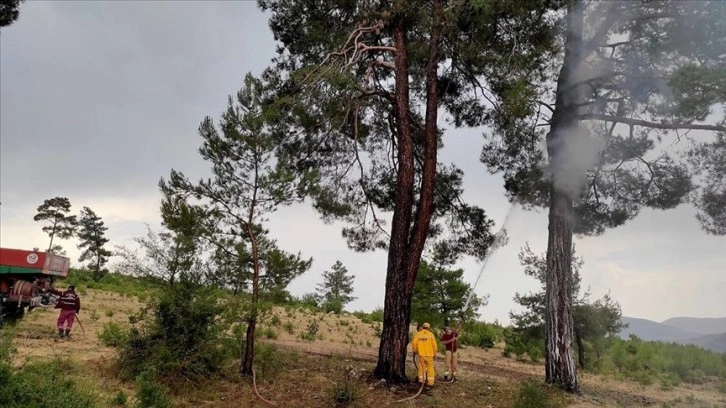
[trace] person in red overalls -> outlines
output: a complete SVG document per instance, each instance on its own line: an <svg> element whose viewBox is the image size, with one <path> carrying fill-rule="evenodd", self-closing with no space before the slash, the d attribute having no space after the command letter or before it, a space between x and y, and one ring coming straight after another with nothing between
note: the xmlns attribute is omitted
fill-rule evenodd
<svg viewBox="0 0 726 408"><path fill-rule="evenodd" d="M48 291L52 293L60 296L60 297L55 306L56 309L61 309L57 322L58 337L69 337L75 320L75 315L80 312L81 304L79 296L76 294L74 285L69 285L66 291L62 292L51 288ZM64 328L64 322L65 324L65 331Z"/></svg>

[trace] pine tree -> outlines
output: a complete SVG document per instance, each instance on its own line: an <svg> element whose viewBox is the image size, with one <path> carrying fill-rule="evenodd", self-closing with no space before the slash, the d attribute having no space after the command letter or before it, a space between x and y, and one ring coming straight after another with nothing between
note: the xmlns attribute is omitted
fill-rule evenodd
<svg viewBox="0 0 726 408"><path fill-rule="evenodd" d="M90 261L86 267L92 271L94 280L99 281L108 271L104 267L112 253L112 252L103 247L110 241L105 237L105 233L108 229L100 217L88 207L83 207L80 216L78 224L78 237L80 241L78 247L82 252L79 258L79 262Z"/></svg>
<svg viewBox="0 0 726 408"><path fill-rule="evenodd" d="M716 103L724 103L715 73L723 70L722 52L726 47L725 2L588 2L573 0L566 2L562 59L553 75L557 80L554 88L545 82L535 94L521 93L513 86L493 87L502 106L517 105L522 110L497 109L492 119L493 129L481 157L492 172L503 172L508 193L528 206L549 207L546 306L546 381L574 393L579 392L576 366L572 352L574 329L569 283L573 234L596 235L633 219L642 208L670 209L686 201L696 187L690 169L669 152L664 142L670 132L694 130L724 132L724 125L701 124ZM716 193L701 195L702 217L709 218L723 208L720 189L704 189ZM546 144L546 154L535 147Z"/></svg>
<svg viewBox="0 0 726 408"><path fill-rule="evenodd" d="M480 297L471 293L472 289L470 285L463 280L464 269L455 269L439 264L422 261L416 283L414 287L414 293L412 301L412 317L420 323L425 321L435 326L441 326L447 322L460 321L475 319L478 315L478 308L487 305L488 297ZM465 303L471 294L468 305Z"/></svg>
<svg viewBox="0 0 726 408"><path fill-rule="evenodd" d="M71 211L71 204L68 198L64 197L56 197L45 200L37 209L38 213L33 217L34 221L42 221L48 224L42 227L42 230L48 234L50 238L48 249L49 252L53 252L54 247L53 242L55 237L62 239L68 239L74 236L77 224L77 220L75 215L68 215Z"/></svg>
<svg viewBox="0 0 726 408"><path fill-rule="evenodd" d="M312 262L301 259L299 254L288 257L297 265L288 269L281 268L265 270L265 259L270 260L270 251L278 250L276 242L262 226L267 216L280 206L292 203L303 195L300 190L305 190L307 181L289 172L274 160L277 146L268 124L278 112L264 108L263 103L268 91L263 81L248 74L235 100L229 97L228 107L222 118L218 129L210 117L205 118L199 129L203 142L199 150L203 159L211 164L213 177L194 184L178 171L172 169L169 180L160 180L160 187L165 193L184 197L192 196L200 200L206 215L204 237L217 249L215 260L234 266L230 271L238 278L248 275L251 289L249 310L244 319L247 324L245 347L240 372L244 375L251 375L254 358L255 331L259 312L259 302L263 281L275 281L273 274L278 273L277 282L290 282L282 278L283 272L291 279L307 270ZM271 273L264 277L263 272Z"/></svg>
<svg viewBox="0 0 726 408"><path fill-rule="evenodd" d="M0 27L8 26L14 23L18 19L19 15L19 9L20 3L25 0L0 0Z"/></svg>
<svg viewBox="0 0 726 408"><path fill-rule="evenodd" d="M317 188L311 191L314 206L326 221L343 220L348 225L342 230L350 248L359 251L388 250L384 307L384 320L375 375L392 383L406 382L406 358L413 291L423 253L432 237L449 245L460 256L484 257L494 239L489 230L493 223L482 209L462 201L463 172L455 166L437 162L437 155L445 136L438 119L441 108L447 110L455 127L478 126L487 121L489 105L484 99L491 92L485 85L487 78L508 73L512 82L543 75L538 58L551 47L552 25L547 13L556 2L529 1L451 2L437 0L423 1L415 7L402 0L387 2L283 2L263 0L258 3L271 13L270 27L280 43L274 67L265 73L278 90L271 103L282 113L276 122L283 159L297 172L317 175Z"/></svg>
<svg viewBox="0 0 726 408"><path fill-rule="evenodd" d="M350 275L346 267L338 260L332 266L330 271L324 271L322 275L323 277L323 282L317 285L319 296L328 307L339 313L347 304L358 298L351 296L354 291L353 284L356 276Z"/></svg>

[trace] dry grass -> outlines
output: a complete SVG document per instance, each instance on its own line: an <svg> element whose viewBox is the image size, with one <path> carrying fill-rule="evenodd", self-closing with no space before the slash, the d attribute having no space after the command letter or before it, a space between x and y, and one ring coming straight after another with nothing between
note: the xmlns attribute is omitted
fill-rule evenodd
<svg viewBox="0 0 726 408"><path fill-rule="evenodd" d="M299 309L276 308L260 325L259 344L274 345L276 349L265 362L266 370L259 369L258 388L263 396L284 407L319 407L336 406L334 399L336 393L356 397L347 407L378 407L408 405L395 402L416 393L417 387L389 387L371 378L379 345L375 327L380 323L366 324L353 315L322 315ZM72 340L54 341L56 310L35 309L18 326L15 361L16 365L23 365L26 361L64 356L86 367L85 374L79 381L98 391L103 401L108 401L121 390L129 396L129 405L133 402L134 384L116 379L113 364L115 350L104 346L96 337L106 322L128 323L128 316L140 307L138 300L90 289L82 298L84 307L80 317L86 333L75 327ZM545 376L541 364L526 363L504 358L499 347L489 350L468 347L460 350L459 383L438 382L430 395L423 395L410 404L423 407L451 406L462 407L512 407L520 383L531 378L540 380ZM575 407L646 406L691 407L726 407L726 395L718 390L719 382L697 385L686 384L666 390L657 385L649 386L583 373L581 377L583 397L573 397L551 390L547 390L560 404ZM190 384L174 397L176 407L261 407L266 405L254 396L250 379L238 379L234 365L222 377L207 384ZM443 358L436 359L436 369L443 372ZM414 366L409 363L409 376L415 377ZM317 332L311 336L308 329L316 324ZM302 338L301 334L308 334L308 341Z"/></svg>

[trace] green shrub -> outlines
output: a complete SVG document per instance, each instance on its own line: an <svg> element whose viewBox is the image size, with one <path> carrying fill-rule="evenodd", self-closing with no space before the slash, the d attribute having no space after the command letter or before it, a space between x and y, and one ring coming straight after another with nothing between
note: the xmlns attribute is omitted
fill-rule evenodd
<svg viewBox="0 0 726 408"><path fill-rule="evenodd" d="M269 327L267 327L263 330L263 334L265 338L270 339L277 339L278 336L276 331L273 329Z"/></svg>
<svg viewBox="0 0 726 408"><path fill-rule="evenodd" d="M137 378L137 387L136 404L137 408L171 408L172 406L166 388L157 382L153 370L143 371Z"/></svg>
<svg viewBox="0 0 726 408"><path fill-rule="evenodd" d="M541 384L534 380L527 380L520 385L513 406L515 408L558 408L562 404L557 403Z"/></svg>
<svg viewBox="0 0 726 408"><path fill-rule="evenodd" d="M129 331L116 322L111 321L103 325L102 331L98 334L98 338L101 342L103 344L108 347L121 347L125 345L128 340L129 336Z"/></svg>
<svg viewBox="0 0 726 408"><path fill-rule="evenodd" d="M380 338L382 334L382 328L380 323L376 324L371 326L374 332L374 336Z"/></svg>
<svg viewBox="0 0 726 408"><path fill-rule="evenodd" d="M277 315L273 315L270 321L270 324L273 326L278 327L281 325L281 321L279 317Z"/></svg>
<svg viewBox="0 0 726 408"><path fill-rule="evenodd" d="M335 407L346 407L348 406L358 399L359 394L356 385L353 381L347 379L339 383L335 383L329 390L330 397Z"/></svg>
<svg viewBox="0 0 726 408"><path fill-rule="evenodd" d="M486 349L493 348L496 343L504 340L504 328L503 328L497 324L491 324L483 322L472 321L465 324L463 330L459 336L459 340L460 344L478 347Z"/></svg>
<svg viewBox="0 0 726 408"><path fill-rule="evenodd" d="M342 313L343 309L343 303L338 299L332 299L323 303L322 307L324 312L327 313L333 313L338 314Z"/></svg>
<svg viewBox="0 0 726 408"><path fill-rule="evenodd" d="M284 355L274 345L262 343L255 343L254 365L256 374L259 377L273 377L281 371L287 362Z"/></svg>
<svg viewBox="0 0 726 408"><path fill-rule="evenodd" d="M357 381L358 375L356 374L357 370L351 366L347 366L342 374L343 375L336 375L332 385L326 392L332 403L325 406L343 407L347 407L353 404L359 398L360 394L359 385Z"/></svg>
<svg viewBox="0 0 726 408"><path fill-rule="evenodd" d="M311 320L308 324L306 331L300 334L300 336L303 340L310 341L314 341L318 332L319 328L319 326L317 322L313 320Z"/></svg>
<svg viewBox="0 0 726 408"><path fill-rule="evenodd" d="M68 360L58 358L48 361L38 361L26 364L22 370L16 371L10 363L10 357L15 350L11 340L14 333L12 328L4 327L0 333L0 407L7 408L24 408L28 407L47 408L85 408L98 406L98 396L80 386L75 380L76 375L80 375L80 369Z"/></svg>
<svg viewBox="0 0 726 408"><path fill-rule="evenodd" d="M113 317L114 313L114 311L110 309L107 309L105 312L105 316L110 318Z"/></svg>
<svg viewBox="0 0 726 408"><path fill-rule="evenodd" d="M374 309L369 315L372 321L377 322L383 322L383 308L378 308Z"/></svg>
<svg viewBox="0 0 726 408"><path fill-rule="evenodd" d="M217 372L223 365L226 356L222 340L222 334L226 328L224 319L217 318L222 314L224 307L218 300L218 294L212 289L196 285L190 282L181 281L161 292L147 307L148 311L140 313L135 325L131 328L129 338L119 350L118 365L122 379L135 378L152 367L156 369L157 379L167 380L167 384L173 383L175 379L183 378L188 380L205 379L211 374Z"/></svg>
<svg viewBox="0 0 726 408"><path fill-rule="evenodd" d="M112 405L119 406L125 406L127 402L127 397L125 393L121 390L119 390L117 394L116 394L111 402Z"/></svg>
<svg viewBox="0 0 726 408"><path fill-rule="evenodd" d="M528 356L531 361L538 361L544 354L544 340L532 336L525 331L519 331L512 329L507 329L503 332L505 344L503 355L509 358L512 354L516 356L518 360L526 361L524 355Z"/></svg>
<svg viewBox="0 0 726 408"><path fill-rule="evenodd" d="M294 327L293 323L289 322L286 322L283 326L284 330L289 334L293 334L294 332Z"/></svg>
<svg viewBox="0 0 726 408"><path fill-rule="evenodd" d="M361 320L361 322L365 324L369 324L373 323L373 320L369 314L363 311L357 311L353 312L353 315L357 317Z"/></svg>

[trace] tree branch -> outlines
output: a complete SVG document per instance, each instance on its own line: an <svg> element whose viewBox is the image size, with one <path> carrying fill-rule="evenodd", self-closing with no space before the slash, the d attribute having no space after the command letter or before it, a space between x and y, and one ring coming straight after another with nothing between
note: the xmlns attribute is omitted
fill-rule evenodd
<svg viewBox="0 0 726 408"><path fill-rule="evenodd" d="M643 120L608 115L595 113L587 113L579 115L579 120L597 120L602 121L617 122L633 126L638 126L657 129L670 130L684 129L695 130L704 130L720 132L726 131L726 127L715 125L709 125L686 123L660 123Z"/></svg>

